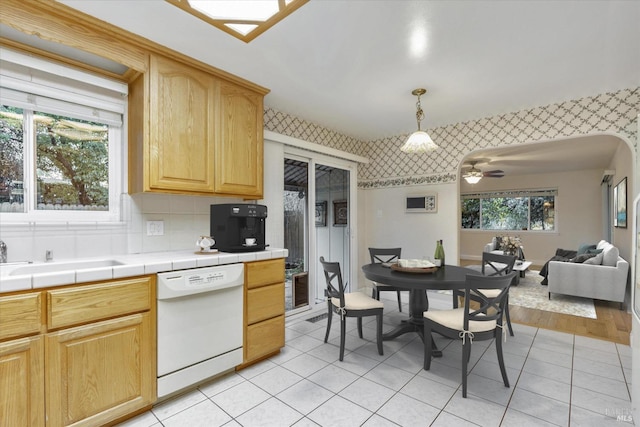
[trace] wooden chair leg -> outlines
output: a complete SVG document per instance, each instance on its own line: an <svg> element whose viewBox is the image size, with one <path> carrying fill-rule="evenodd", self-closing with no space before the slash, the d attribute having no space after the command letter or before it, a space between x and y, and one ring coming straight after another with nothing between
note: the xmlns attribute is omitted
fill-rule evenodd
<svg viewBox="0 0 640 427"><path fill-rule="evenodd" d="M340 319L341 325L340 348L340 353L339 360L343 362L345 346L346 326L346 318L343 316L341 316L341 321Z"/></svg>
<svg viewBox="0 0 640 427"><path fill-rule="evenodd" d="M383 323L382 316L382 311L381 313L376 315L377 329L376 337L377 343L378 351L380 355L383 355L382 336L382 327Z"/></svg>
<svg viewBox="0 0 640 427"><path fill-rule="evenodd" d="M401 296L400 291L397 291L397 298L398 302L399 312L403 312L402 311Z"/></svg>
<svg viewBox="0 0 640 427"><path fill-rule="evenodd" d="M497 354L498 359L503 380L505 387L510 387L508 378L504 362L502 347L502 331L497 329L495 341Z"/></svg>
<svg viewBox="0 0 640 427"><path fill-rule="evenodd" d="M327 343L330 332L332 320L332 316L333 312L331 305L332 304L329 300L328 305L328 310L327 327L325 336L324 343Z"/></svg>
<svg viewBox="0 0 640 427"><path fill-rule="evenodd" d="M507 299L505 307L505 316L507 325L509 330L510 336L514 336L513 330L511 322L510 317L508 302L508 296Z"/></svg>
<svg viewBox="0 0 640 427"><path fill-rule="evenodd" d="M358 317L357 320L357 327L359 336L362 340L363 336L362 319L362 317Z"/></svg>
<svg viewBox="0 0 640 427"><path fill-rule="evenodd" d="M468 363L470 358L471 348L471 340L467 337L463 345L462 366L462 374L463 398L467 398L467 385Z"/></svg>

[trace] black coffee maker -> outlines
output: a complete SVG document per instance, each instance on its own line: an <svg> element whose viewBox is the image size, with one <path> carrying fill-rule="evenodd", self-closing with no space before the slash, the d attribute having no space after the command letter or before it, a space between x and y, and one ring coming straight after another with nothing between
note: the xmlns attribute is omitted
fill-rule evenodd
<svg viewBox="0 0 640 427"><path fill-rule="evenodd" d="M210 232L216 243L211 247L223 252L248 252L261 251L266 248L265 239L265 225L267 214L267 207L263 205L249 204L240 204L218 204L210 206Z"/></svg>

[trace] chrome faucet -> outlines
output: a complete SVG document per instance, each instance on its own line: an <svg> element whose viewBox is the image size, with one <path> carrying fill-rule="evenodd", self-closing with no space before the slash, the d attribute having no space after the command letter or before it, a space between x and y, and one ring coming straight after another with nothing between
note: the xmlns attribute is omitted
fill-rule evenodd
<svg viewBox="0 0 640 427"><path fill-rule="evenodd" d="M7 263L7 246L1 239L0 242L0 263Z"/></svg>

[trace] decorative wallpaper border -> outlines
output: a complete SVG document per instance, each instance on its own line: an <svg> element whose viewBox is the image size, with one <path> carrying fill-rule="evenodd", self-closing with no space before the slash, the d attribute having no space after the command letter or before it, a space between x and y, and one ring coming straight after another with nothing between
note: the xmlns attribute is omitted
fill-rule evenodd
<svg viewBox="0 0 640 427"><path fill-rule="evenodd" d="M369 158L371 163L358 165L358 187L366 189L401 186L450 183L457 181L457 168L462 158L470 152L480 149L591 134L595 132L611 132L627 137L636 148L637 116L640 111L640 87L636 87L524 110L428 129L429 133L439 146L438 150L428 154L403 154L400 149L408 134L366 142L330 130L269 108L265 109L265 129L356 154Z"/></svg>

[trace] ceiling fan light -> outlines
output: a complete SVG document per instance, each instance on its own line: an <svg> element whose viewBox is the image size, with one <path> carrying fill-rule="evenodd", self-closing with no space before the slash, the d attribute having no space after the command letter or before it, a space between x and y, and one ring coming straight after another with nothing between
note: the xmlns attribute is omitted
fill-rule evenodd
<svg viewBox="0 0 640 427"><path fill-rule="evenodd" d="M423 131L417 131L412 133L404 144L400 149L402 152L409 153L419 153L430 152L438 148L438 147L427 133Z"/></svg>
<svg viewBox="0 0 640 427"><path fill-rule="evenodd" d="M470 175L463 177L467 183L471 184L475 184L479 182L481 180L482 176Z"/></svg>

